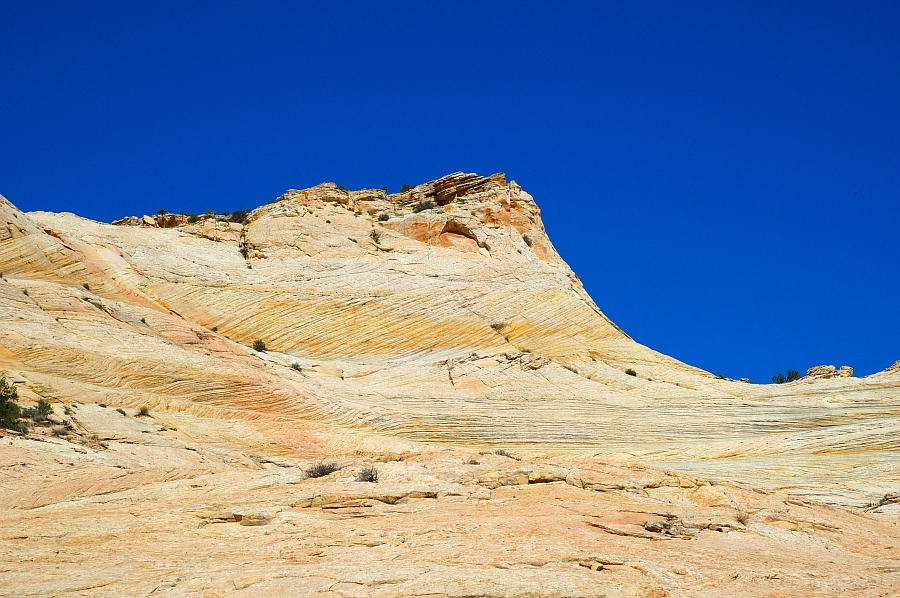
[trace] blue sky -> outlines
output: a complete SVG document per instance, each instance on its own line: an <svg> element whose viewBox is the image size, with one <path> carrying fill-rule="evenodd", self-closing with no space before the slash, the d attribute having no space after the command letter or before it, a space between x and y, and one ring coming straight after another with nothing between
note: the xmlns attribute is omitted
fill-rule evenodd
<svg viewBox="0 0 900 598"><path fill-rule="evenodd" d="M357 3L141 2L44 3L0 3L0 193L25 210L69 211L106 222L126 214L253 208L290 189L331 181L353 188L412 185L455 171L508 174L537 199L552 240L603 310L639 342L715 373L767 382L776 372L821 364L852 365L860 375L875 372L900 359L900 16L897 2L694 3L648 2L596 3Z"/></svg>

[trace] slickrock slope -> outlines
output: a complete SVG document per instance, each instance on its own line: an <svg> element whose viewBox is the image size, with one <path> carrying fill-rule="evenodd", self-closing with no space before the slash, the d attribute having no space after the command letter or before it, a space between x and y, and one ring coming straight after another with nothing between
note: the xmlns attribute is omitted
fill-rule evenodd
<svg viewBox="0 0 900 598"><path fill-rule="evenodd" d="M900 543L894 499L864 513L861 508L900 487L900 368L864 378L813 376L778 386L724 380L639 345L604 316L551 245L532 197L503 176L454 175L390 196L379 190L348 192L330 184L288 193L251 213L245 223L128 218L115 227L66 214L22 213L0 197L0 374L15 383L25 404L49 399L60 427L0 438L1 595L336 595L883 596L898 594ZM321 460L337 460L345 469L323 479L306 479L305 468ZM353 481L360 467L375 463L381 477L377 484ZM506 449L522 461L489 453ZM249 348L259 338L268 351Z"/></svg>

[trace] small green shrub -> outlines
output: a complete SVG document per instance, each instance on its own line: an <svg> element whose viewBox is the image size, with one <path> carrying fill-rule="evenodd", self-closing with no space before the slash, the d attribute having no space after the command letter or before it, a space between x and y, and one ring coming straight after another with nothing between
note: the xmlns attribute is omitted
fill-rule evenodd
<svg viewBox="0 0 900 598"><path fill-rule="evenodd" d="M335 462L329 463L320 463L311 467L305 471L308 478L318 478L326 476L341 469L340 465Z"/></svg>
<svg viewBox="0 0 900 598"><path fill-rule="evenodd" d="M401 187L400 192L402 193L410 190L414 188L414 186L411 186L406 184L402 184Z"/></svg>
<svg viewBox="0 0 900 598"><path fill-rule="evenodd" d="M498 455L513 459L515 459L510 453L502 449L500 450L495 451L495 454Z"/></svg>
<svg viewBox="0 0 900 598"><path fill-rule="evenodd" d="M389 214L385 213L380 213L378 216L378 221L380 222L384 222L389 220L390 218Z"/></svg>
<svg viewBox="0 0 900 598"><path fill-rule="evenodd" d="M141 406L137 415L140 416L145 417L150 415L149 407L143 406L142 407Z"/></svg>
<svg viewBox="0 0 900 598"><path fill-rule="evenodd" d="M629 368L625 370L625 372L627 375L634 376L636 377L637 375L636 371L633 369Z"/></svg>
<svg viewBox="0 0 900 598"><path fill-rule="evenodd" d="M801 377L797 370L787 370L787 376L779 373L772 378L773 383L782 384L788 382L798 381Z"/></svg>
<svg viewBox="0 0 900 598"><path fill-rule="evenodd" d="M290 367L294 370L300 372L302 371L302 367L299 363L295 362L293 363L292 363Z"/></svg>
<svg viewBox="0 0 900 598"><path fill-rule="evenodd" d="M8 384L5 378L0 378L0 427L11 429L18 429L18 420L22 415L20 407L17 403L18 397L17 390L14 385Z"/></svg>
<svg viewBox="0 0 900 598"><path fill-rule="evenodd" d="M413 213L417 213L435 208L436 206L433 201L427 200L420 203L413 209Z"/></svg>
<svg viewBox="0 0 900 598"><path fill-rule="evenodd" d="M157 210L157 215L160 216L166 215L169 213L168 210L164 209L165 208L161 208Z"/></svg>
<svg viewBox="0 0 900 598"><path fill-rule="evenodd" d="M240 245L239 251L245 260L246 259L247 259L249 255L249 250L246 246L242 245L241 247Z"/></svg>
<svg viewBox="0 0 900 598"><path fill-rule="evenodd" d="M231 213L229 218L230 222L235 223L242 223L247 220L247 219L251 210L247 209L248 210L237 210Z"/></svg>
<svg viewBox="0 0 900 598"><path fill-rule="evenodd" d="M40 399L36 407L28 408L21 410L21 416L28 418L35 422L45 422L47 421L52 410L50 403L44 399Z"/></svg>
<svg viewBox="0 0 900 598"><path fill-rule="evenodd" d="M530 247L534 246L533 245L533 241L530 235L526 234L525 233L522 237L524 242Z"/></svg>
<svg viewBox="0 0 900 598"><path fill-rule="evenodd" d="M187 223L192 224L196 223L200 220L199 219L198 215L193 213L189 215L187 219Z"/></svg>
<svg viewBox="0 0 900 598"><path fill-rule="evenodd" d="M345 186L342 185L338 185L337 188L338 190L346 192L349 192L349 189Z"/></svg>
<svg viewBox="0 0 900 598"><path fill-rule="evenodd" d="M361 482L378 483L378 474L377 470L373 467L366 466L361 470L356 479L357 482Z"/></svg>
<svg viewBox="0 0 900 598"><path fill-rule="evenodd" d="M253 349L258 352L265 352L267 349L265 342L259 339L258 339L253 342Z"/></svg>

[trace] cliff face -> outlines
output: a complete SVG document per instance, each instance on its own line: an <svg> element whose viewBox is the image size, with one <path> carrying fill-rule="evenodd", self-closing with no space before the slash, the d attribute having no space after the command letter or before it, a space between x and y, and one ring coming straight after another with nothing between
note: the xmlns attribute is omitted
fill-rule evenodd
<svg viewBox="0 0 900 598"><path fill-rule="evenodd" d="M46 398L73 429L58 437L11 438L4 468L31 463L0 484L1 508L37 507L113 493L131 496L149 484L167 484L169 494L146 499L158 510L170 499L185 509L199 498L178 480L205 478L205 488L234 483L236 496L221 490L206 512L236 499L269 522L291 503L285 496L252 502L249 492L275 467L279 484L299 484L305 464L333 457L348 465L390 460L382 472L407 493L368 496L349 478L320 490L347 508L366 509L403 498L454 496L491 501L492 492L541 482L561 484L549 494L528 494L533 509L557 499L577 510L592 509L578 491L621 491L606 508L656 510L692 505L691 517L720 517L723 509L750 509L773 529L804 530L800 514L777 515L778 509L813 509L819 522L831 517L823 507L758 498L735 485L723 495L702 478L726 479L857 508L896 490L900 441L900 371L896 366L869 378L813 376L788 384L763 386L721 379L635 343L601 312L551 245L533 198L502 175L483 177L458 173L390 196L379 190L348 191L329 184L292 191L250 213L244 222L124 219L114 227L66 214L22 213L4 199L0 205L0 374L15 383L25 404ZM556 560L575 566L574 588L599 560L567 553ZM652 532L595 521L626 543ZM625 581L635 592L665 587L663 577ZM858 540L887 533L872 520L852 530ZM475 453L499 448L528 459L520 463ZM321 508L325 499L312 493L308 507ZM11 525L37 526L7 513ZM267 352L252 351L253 341L264 340ZM630 480L637 468L648 473L643 481ZM139 407L150 408L150 418L134 417ZM705 588L699 578L677 587ZM314 560L312 544L297 560ZM481 470L468 469L467 461L485 461ZM237 519L213 519L223 525L239 526ZM523 533L534 533L533 522L521 522ZM456 516L476 517L464 508Z"/></svg>

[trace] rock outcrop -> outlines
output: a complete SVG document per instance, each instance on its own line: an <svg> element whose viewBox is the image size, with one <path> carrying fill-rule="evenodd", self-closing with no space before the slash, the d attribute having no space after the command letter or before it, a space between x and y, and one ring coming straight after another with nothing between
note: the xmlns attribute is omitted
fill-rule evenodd
<svg viewBox="0 0 900 598"><path fill-rule="evenodd" d="M114 221L110 224L118 226L144 226L154 228L171 228L182 225L187 223L188 217L182 214L170 214L166 213L155 216L151 216L145 215L140 218L136 216L128 216Z"/></svg>
<svg viewBox="0 0 900 598"><path fill-rule="evenodd" d="M853 374L853 368L848 366L842 366L838 369L830 365L820 365L808 369L806 376L812 378L819 378L823 379L832 378L850 378Z"/></svg>
<svg viewBox="0 0 900 598"><path fill-rule="evenodd" d="M791 385L758 385L719 378L637 344L603 314L552 246L533 198L503 175L484 177L459 173L391 195L382 190L349 191L330 183L288 192L237 223L208 218L192 223L147 217L112 227L68 214L22 213L0 200L0 374L15 384L24 403L51 401L53 420L24 437L11 433L0 439L0 517L6 566L0 573L1 595L539 595L851 595L863 588L889 595L898 591L892 564L900 541L890 500L868 513L859 509L897 493L900 377L893 371L855 379L850 368L817 371ZM303 472L324 459L344 466L337 473L311 480ZM362 466L379 469L378 484L355 481Z"/></svg>

